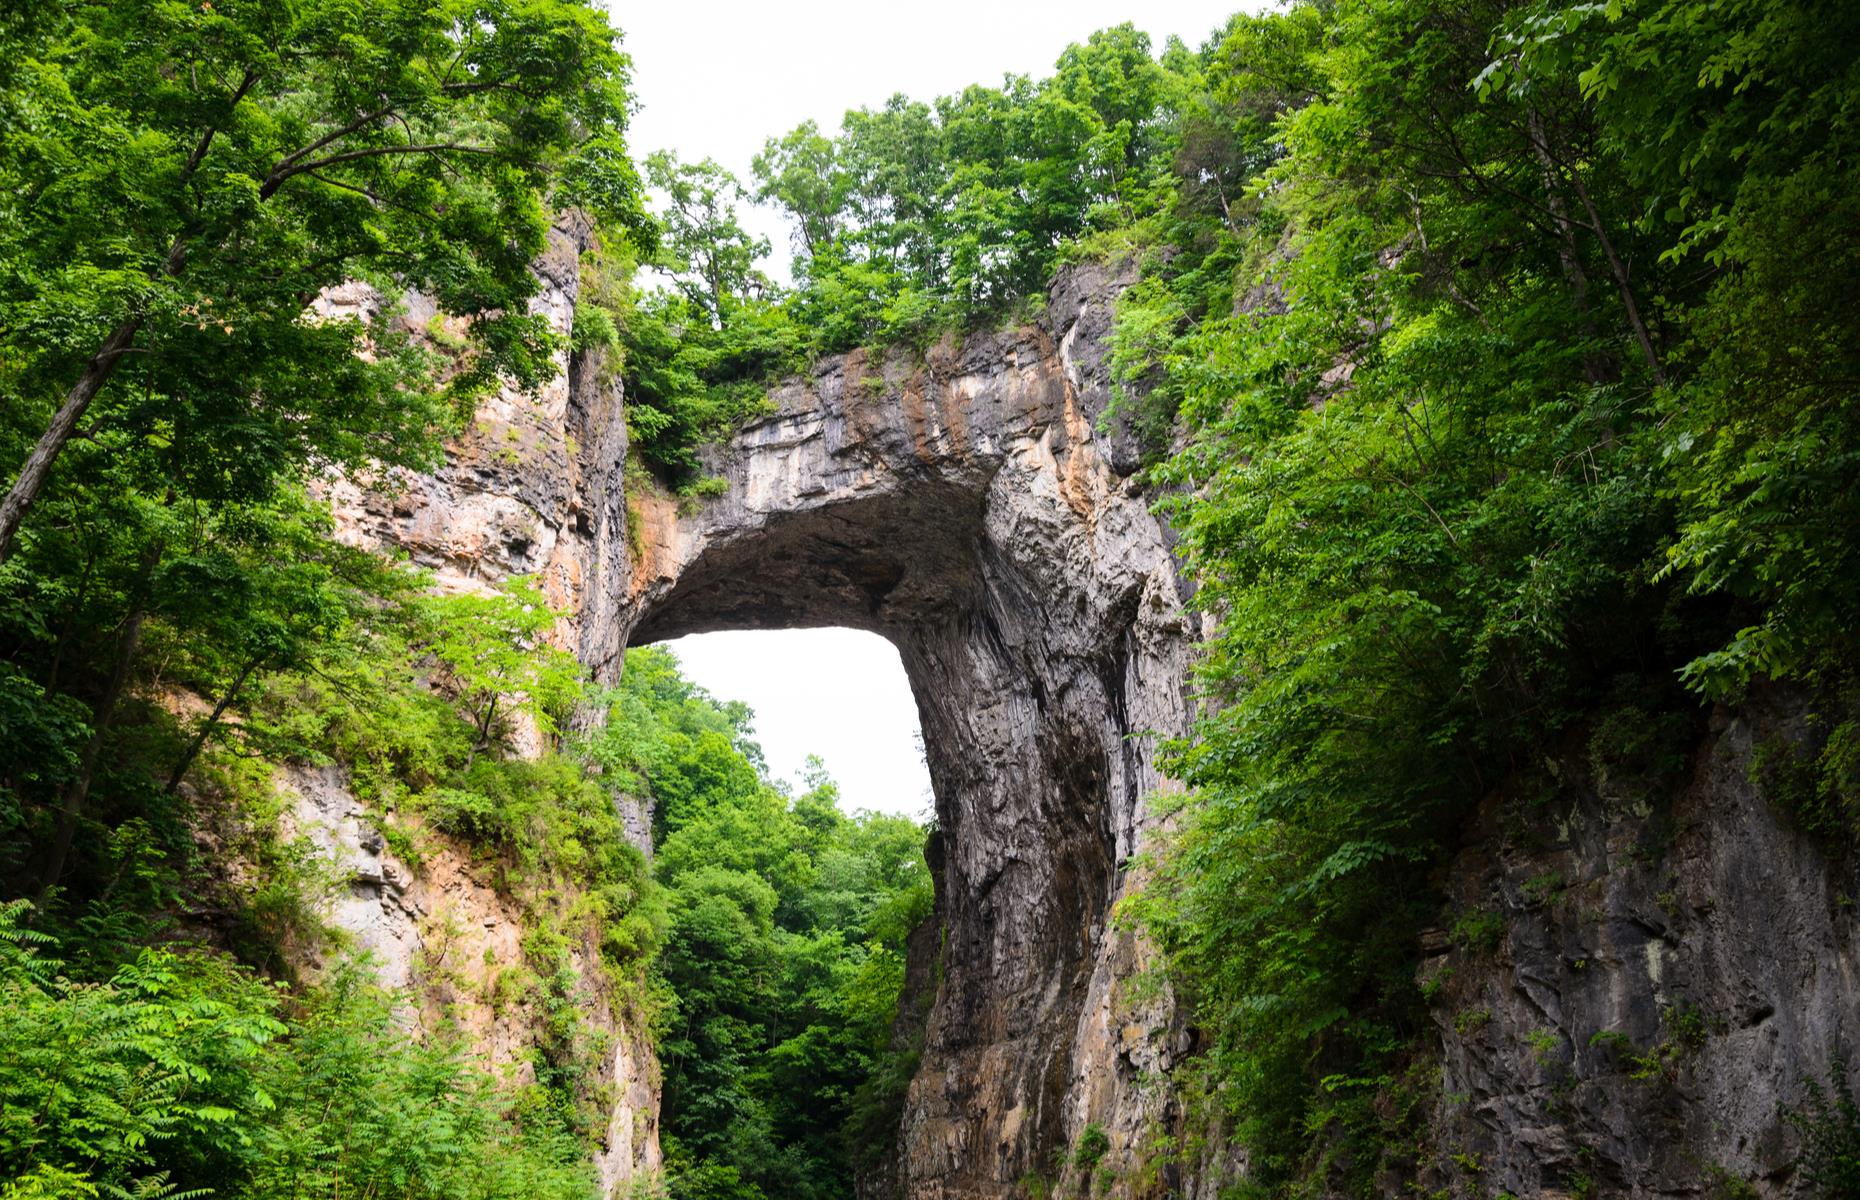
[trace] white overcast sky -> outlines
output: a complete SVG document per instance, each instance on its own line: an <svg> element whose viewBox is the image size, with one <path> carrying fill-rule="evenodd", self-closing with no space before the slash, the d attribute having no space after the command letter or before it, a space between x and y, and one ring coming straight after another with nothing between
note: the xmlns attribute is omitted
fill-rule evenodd
<svg viewBox="0 0 1860 1200"><path fill-rule="evenodd" d="M1061 4L1012 0L770 0L764 3L607 0L634 61L634 90L640 106L629 139L636 157L664 148L689 161L712 157L748 182L751 160L765 142L810 118L831 134L847 109L881 106L895 92L927 101L975 82L997 84L1006 73L1046 76L1065 47L1106 26L1133 20L1159 51L1170 34L1197 48L1233 10L1260 7L1260 0L1076 0ZM929 784L917 746L916 708L895 649L876 635L844 630L706 634L669 643L690 677L719 698L744 700L756 710L758 735L774 777L794 780L809 753L818 754L842 787L844 807L927 816ZM786 278L788 227L777 214L758 211L745 222L775 245L774 276Z"/></svg>
<svg viewBox="0 0 1860 1200"><path fill-rule="evenodd" d="M862 631L831 628L776 631L738 631L695 635L663 644L679 657L687 675L720 699L743 700L756 712L755 728L773 777L796 782L809 754L818 755L842 789L842 810L869 809L927 819L933 807L928 777L917 742L918 714L897 650L880 636Z"/></svg>

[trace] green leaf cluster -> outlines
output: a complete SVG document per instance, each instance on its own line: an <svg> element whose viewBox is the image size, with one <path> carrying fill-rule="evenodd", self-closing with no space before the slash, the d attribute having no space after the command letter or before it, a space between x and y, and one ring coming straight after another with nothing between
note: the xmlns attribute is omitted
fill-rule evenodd
<svg viewBox="0 0 1860 1200"><path fill-rule="evenodd" d="M594 758L644 784L655 801L653 874L664 892L670 918L655 970L663 984L659 1051L665 1074L662 1103L670 1184L675 1195L828 1199L851 1193L853 1168L890 1152L902 1094L916 1060L908 1039L896 1035L906 938L931 915L931 881L923 858L924 830L908 818L839 811L837 788L816 762L799 796L769 784L749 734L751 714L740 704L719 705L681 676L671 655L648 647L629 651L624 676L611 696L608 722L589 748Z"/></svg>
<svg viewBox="0 0 1860 1200"><path fill-rule="evenodd" d="M895 96L880 108L848 111L838 137L828 137L810 122L767 144L755 163L758 198L781 206L797 223L797 288L789 307L814 334L816 352L880 343L926 344L944 331L1002 317L1045 290L1063 248L1080 237L1121 228L1152 210L1166 187L1176 134L1168 110L1194 57L1174 42L1158 62L1146 34L1125 23L1067 48L1047 80L1010 75L999 87L974 86L931 103Z"/></svg>
<svg viewBox="0 0 1860 1200"><path fill-rule="evenodd" d="M277 988L211 954L146 949L103 981L80 983L62 975L42 938L22 938L22 903L0 908L0 1103L0 1193L12 1198L196 1195L339 1196L346 1190L385 1191L416 1197L579 1199L594 1194L593 1174L580 1145L537 1117L533 1102L502 1089L452 1044L414 1042L396 1025L391 1000L346 972L288 1002Z"/></svg>
<svg viewBox="0 0 1860 1200"><path fill-rule="evenodd" d="M110 832L142 819L173 861L186 859L180 790L197 756L212 749L271 674L313 675L371 636L367 610L401 603L380 562L331 542L326 507L308 497L320 478L432 465L460 406L497 377L531 385L554 371L559 340L529 308L553 204L587 204L617 233L651 244L637 177L622 152L629 64L602 12L573 0L323 3L98 3L61 0L12 12L0 25L0 395L0 459L13 483L0 511L0 736L19 748L0 769L0 874L11 891L38 895L94 876L74 867L107 850ZM458 354L437 355L411 334L400 301L413 289L464 323ZM535 719L549 720L560 678L517 680ZM480 687L480 746L495 732L495 704ZM183 692L206 702L197 713L162 702Z"/></svg>

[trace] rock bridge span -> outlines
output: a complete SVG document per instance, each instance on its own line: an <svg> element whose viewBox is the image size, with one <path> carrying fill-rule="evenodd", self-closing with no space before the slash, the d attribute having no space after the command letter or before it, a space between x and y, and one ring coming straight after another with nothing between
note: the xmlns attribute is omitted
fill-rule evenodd
<svg viewBox="0 0 1860 1200"><path fill-rule="evenodd" d="M1138 1085L1168 1068L1181 1031L1165 1003L1132 1009L1117 986L1136 972L1139 944L1109 920L1146 827L1146 798L1164 783L1153 762L1157 738L1183 731L1189 626L1165 531L1133 477L1129 448L1093 428L1110 397L1104 355L1115 279L1091 270L1062 279L1042 322L910 354L834 356L771 394L772 410L706 456L727 490L695 505L635 497L636 552L629 554L622 606L596 659L632 644L712 630L841 625L875 631L898 645L918 704L936 800L940 971L916 962L913 978L934 981L920 1070L908 1095L895 1180L912 1196L1001 1197L1094 1122L1111 1133L1113 1167L1165 1113Z"/></svg>
<svg viewBox="0 0 1860 1200"><path fill-rule="evenodd" d="M705 453L723 494L688 503L627 484L624 395L597 355L562 355L558 376L534 393L509 388L485 400L437 473L330 484L343 537L404 550L445 588L478 588L507 575L531 574L571 617L579 655L598 679L617 675L625 646L709 630L841 625L875 631L898 645L918 704L937 810L938 935L920 935L911 977L929 998L920 1070L909 1092L892 1178L870 1181L873 1196L1006 1197L1093 1123L1111 1136L1106 1168L1130 1166L1138 1139L1174 1121L1164 1089L1143 1086L1172 1065L1185 1033L1166 999L1133 1009L1118 986L1138 971L1141 945L1109 920L1147 826L1145 798L1164 783L1153 762L1158 738L1183 731L1190 627L1164 529L1135 480L1132 447L1093 428L1110 400L1106 354L1117 275L1087 266L1058 280L1039 322L910 353L836 355L772 392L769 412ZM564 216L537 271L544 287L534 306L566 333L572 319L587 228ZM359 285L324 298L330 313L365 312L379 300ZM418 334L435 316L415 298L403 321Z"/></svg>

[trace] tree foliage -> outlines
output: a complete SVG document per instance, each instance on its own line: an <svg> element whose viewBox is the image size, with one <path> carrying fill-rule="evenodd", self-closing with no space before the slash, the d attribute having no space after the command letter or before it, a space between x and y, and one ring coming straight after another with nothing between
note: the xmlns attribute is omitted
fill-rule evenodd
<svg viewBox="0 0 1860 1200"><path fill-rule="evenodd" d="M414 1042L394 1023L391 999L345 973L287 1006L276 988L213 956L147 948L103 982L66 979L44 945L22 939L20 903L0 912L0 1161L6 1173L0 1194L19 1198L231 1194L260 1198L386 1191L413 1197L587 1197L593 1174L579 1146L504 1092L454 1044Z"/></svg>
<svg viewBox="0 0 1860 1200"><path fill-rule="evenodd" d="M533 385L555 369L557 339L528 306L552 206L577 205L647 249L652 236L623 140L628 62L599 9L566 0L441 3L96 3L56 0L0 16L0 456L12 485L0 531L0 895L32 897L0 920L0 1190L7 1195L590 1195L585 1080L539 1069L537 1087L515 1090L457 1046L407 1037L384 998L349 975L282 988L253 972L291 979L289 946L320 938L321 865L279 834L272 763L338 762L398 850L417 863L420 834L462 808L488 816L487 848L541 885L574 889L617 981L640 976L657 943L652 884L604 789L562 751L553 720L580 689L579 667L540 641L557 616L520 585L496 597L429 597L423 575L333 539L328 504L312 496L327 474L432 465L461 408L495 378ZM467 338L442 355L408 335L398 304L411 289L462 319ZM494 694L543 733L543 761L513 764L501 753L508 728ZM195 840L210 833L250 876L205 870Z"/></svg>
<svg viewBox="0 0 1860 1200"><path fill-rule="evenodd" d="M744 707L717 704L679 675L674 660L662 650L632 649L604 731L593 747L595 757L645 783L656 801L654 875L664 889L670 918L657 969L666 989L659 1050L665 1073L662 1101L673 1195L826 1199L850 1194L854 1165L889 1151L907 1046L894 1045L906 937L929 915L931 895L922 828L906 818L839 811L837 787L815 762L803 793L792 797L763 778Z"/></svg>
<svg viewBox="0 0 1860 1200"><path fill-rule="evenodd" d="M528 266L544 245L546 201L586 203L643 232L636 180L621 147L628 63L598 12L565 0L263 4L92 3L60 0L6 26L8 136L0 160L8 197L0 253L0 322L12 444L36 445L0 510L0 555L71 437L148 456L172 480L200 496L260 498L311 456L341 465L423 458L442 411L429 365L392 344L358 320L306 320L305 309L324 290L356 278L426 291L445 311L470 318L473 352L452 383L467 390L501 372L532 382L548 370L551 338L524 303L537 287Z"/></svg>
<svg viewBox="0 0 1860 1200"><path fill-rule="evenodd" d="M1159 934L1215 1043L1207 1064L1251 1151L1254 1182L1287 1189L1299 1178L1365 1191L1391 1159L1403 1065L1428 1036L1414 971L1415 933L1438 909L1429 885L1471 804L1498 790L1539 788L1543 747L1574 730L1639 725L1639 741L1687 738L1706 699L1732 701L1775 680L1807 688L1813 710L1800 814L1847 845L1856 798L1851 458L1856 447L1851 296L1825 254L1847 244L1855 160L1846 148L1860 91L1852 13L1821 4L1588 4L1350 0L1237 19L1202 52L1197 96L1182 106L1172 199L1131 233L1145 276L1118 304L1120 416L1150 441L1201 605L1219 619L1198 674L1205 706L1193 735L1172 749L1172 769L1195 787L1176 833L1157 849L1155 883L1126 911ZM1629 758L1673 754L1615 739Z"/></svg>

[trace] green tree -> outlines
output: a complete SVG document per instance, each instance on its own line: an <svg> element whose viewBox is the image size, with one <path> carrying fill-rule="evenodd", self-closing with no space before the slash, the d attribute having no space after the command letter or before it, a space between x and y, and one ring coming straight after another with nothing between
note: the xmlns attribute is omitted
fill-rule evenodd
<svg viewBox="0 0 1860 1200"><path fill-rule="evenodd" d="M389 999L348 968L285 1006L277 988L208 953L144 950L105 981L85 984L64 978L45 941L20 928L21 905L0 905L0 1190L10 1197L198 1194L204 1190L265 1200L388 1189L409 1197L481 1196L489 1200L586 1200L595 1186L583 1148L443 1042L418 1043L397 1026Z"/></svg>
<svg viewBox="0 0 1860 1200"><path fill-rule="evenodd" d="M446 311L470 318L475 355L458 382L478 382L501 370L532 380L547 368L549 337L522 302L536 289L528 266L544 242L543 206L560 174L563 201L599 201L613 219L644 227L624 158L611 154L624 123L627 62L598 12L567 0L464 0L448 4L99 4L71 1L42 5L8 27L10 128L0 165L10 198L4 237L5 389L19 398L8 440L29 450L0 509L0 557L10 553L22 520L72 436L119 429L135 439L166 438L175 457L210 459L249 490L313 455L338 463L417 457L437 414L401 357L370 362L356 354L367 331L358 322L301 319L317 294L347 279L366 278L429 290Z"/></svg>
<svg viewBox="0 0 1860 1200"><path fill-rule="evenodd" d="M148 641L172 649L211 710L158 771L172 792L238 697L266 670L298 662L342 623L358 560L327 548L299 492L311 471L432 463L452 407L501 371L529 383L551 368L554 339L527 307L551 202L589 204L612 222L643 232L637 185L621 151L627 62L598 12L560 0L440 5L93 4L74 0L22 9L4 24L8 137L0 152L7 218L0 234L0 388L17 400L0 415L0 456L20 471L0 512L0 636L8 659L62 721L34 722L57 737L44 768L0 772L0 783L30 835L12 853L41 852L40 891L60 881L100 778L135 792L137 773L117 774L131 745L169 738L168 722L137 699ZM411 286L471 321L470 348L449 362L417 345L395 319L395 293ZM315 316L316 298L351 278L375 284L385 298L356 316Z"/></svg>
<svg viewBox="0 0 1860 1200"><path fill-rule="evenodd" d="M1154 885L1127 909L1156 930L1214 1042L1205 1065L1249 1146L1255 1183L1366 1190L1392 1129L1398 1064L1427 1035L1412 962L1415 929L1438 910L1427 886L1469 806L1505 787L1553 787L1531 765L1548 739L1635 722L1673 759L1700 712L1679 685L1731 702L1767 679L1791 680L1814 697L1815 729L1799 752L1810 784L1794 806L1803 823L1848 846L1856 773L1847 579L1852 567L1851 311L1817 247L1845 245L1846 130L1855 96L1850 15L1822 5L1610 5L1353 0L1234 20L1193 66L1179 59L1173 196L1120 243L1149 248L1142 281L1120 299L1114 360L1121 416L1156 450L1184 436L1188 447L1159 468L1201 603L1219 617L1197 675L1208 702L1192 736L1170 749L1170 769L1196 788L1157 858Z"/></svg>
<svg viewBox="0 0 1860 1200"><path fill-rule="evenodd" d="M757 183L756 200L780 204L795 222L799 248L810 259L824 252L838 237L851 182L840 167L834 142L820 133L817 123L810 119L780 138L769 138L752 163Z"/></svg>
<svg viewBox="0 0 1860 1200"><path fill-rule="evenodd" d="M888 1145L915 1058L893 1046L906 939L931 913L931 889L921 826L902 818L840 812L838 788L816 760L798 797L769 784L749 736L750 714L740 705L719 705L683 678L665 650L632 649L591 752L605 771L649 792L655 803L653 873L666 895L667 923L656 970L667 994L659 1046L665 1073L663 1108L669 1185L672 1195L764 1196L784 1200L829 1200L849 1194L854 1167Z"/></svg>
<svg viewBox="0 0 1860 1200"><path fill-rule="evenodd" d="M696 446L726 434L747 416L765 410L767 386L775 376L798 367L804 339L756 264L769 250L766 240L751 236L739 222L736 205L747 196L737 179L711 160L685 165L665 151L648 158L648 176L666 198L664 249L656 265L671 275L673 286L634 295L621 321L628 398L627 421L640 455L676 486L694 483L699 470Z"/></svg>
<svg viewBox="0 0 1860 1200"><path fill-rule="evenodd" d="M476 734L466 765L493 744L500 705L517 710L532 719L544 734L556 734L559 720L581 695L581 668L573 654L547 642L564 614L550 606L530 579L519 577L504 581L493 594L468 592L435 596L424 602L433 627L427 648L444 670L447 682L471 718Z"/></svg>
<svg viewBox="0 0 1860 1200"><path fill-rule="evenodd" d="M694 164L680 163L670 151L656 151L646 159L648 182L666 196L662 257L657 264L670 273L687 299L707 314L714 325L726 325L732 308L743 301L764 296L771 286L754 264L770 252L767 240L750 235L740 224L735 205L749 197L738 180L710 158Z"/></svg>

